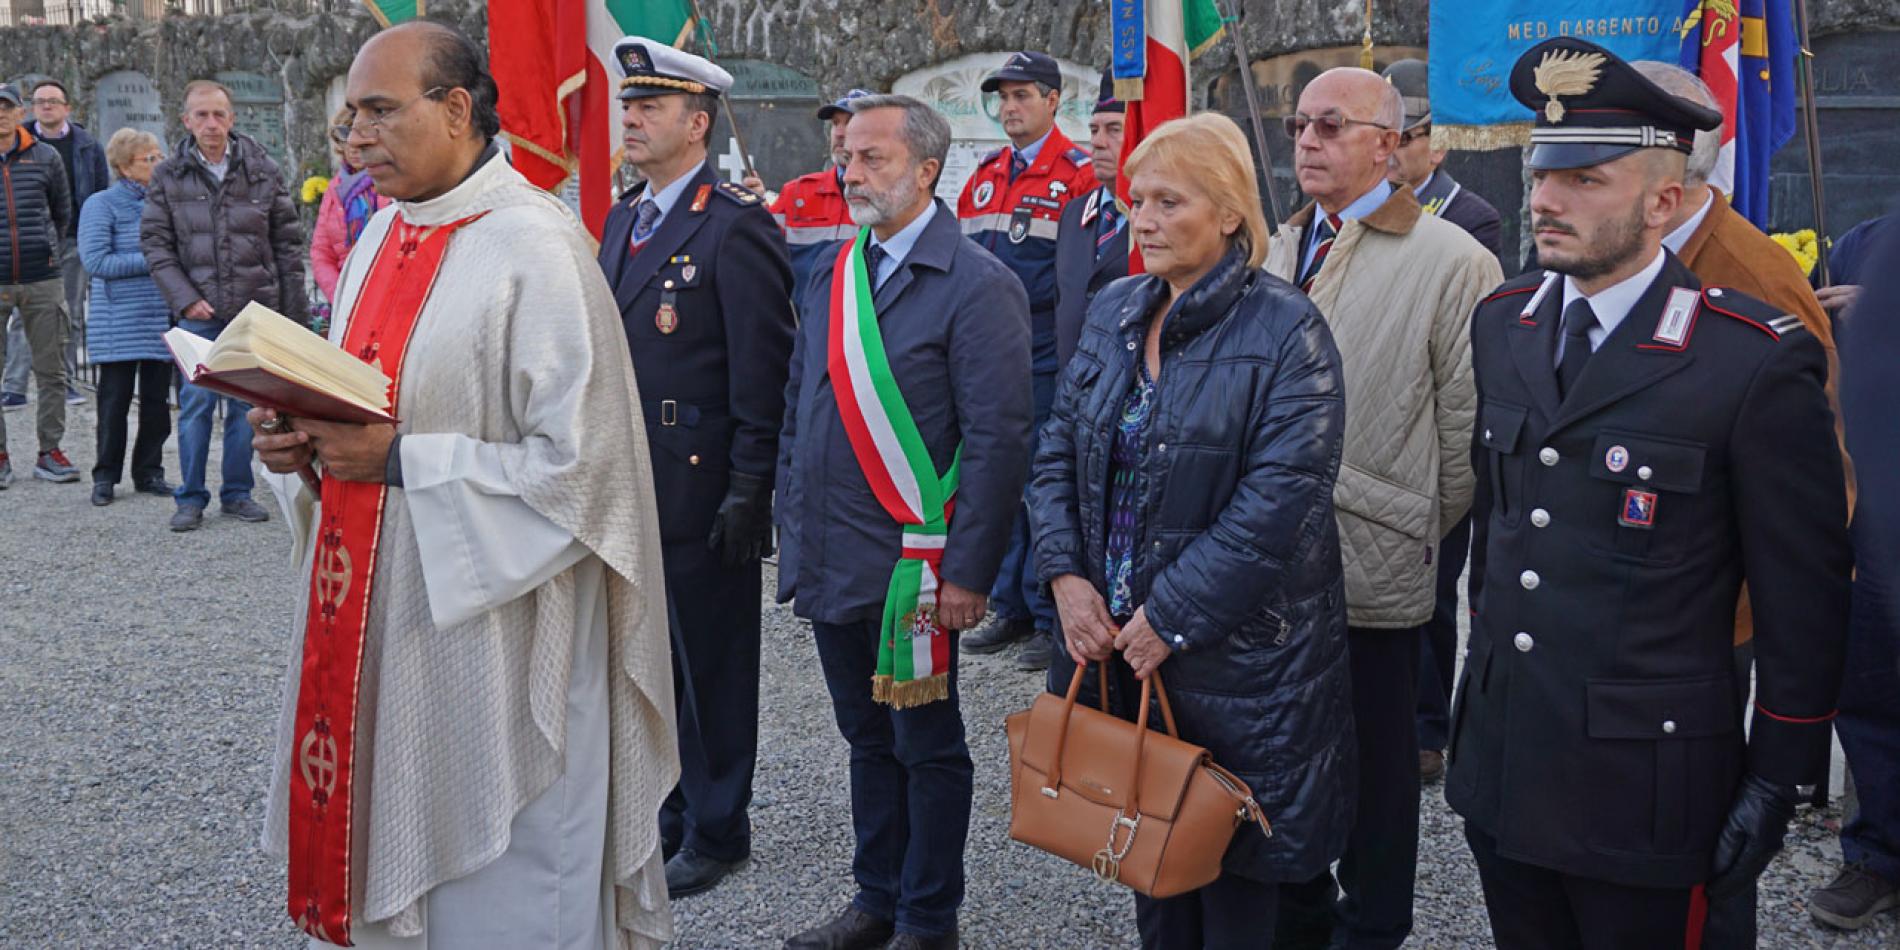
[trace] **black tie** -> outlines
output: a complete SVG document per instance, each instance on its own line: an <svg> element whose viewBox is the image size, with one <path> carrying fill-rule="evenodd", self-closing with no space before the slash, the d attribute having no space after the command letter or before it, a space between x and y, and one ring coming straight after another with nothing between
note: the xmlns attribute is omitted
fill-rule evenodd
<svg viewBox="0 0 1900 950"><path fill-rule="evenodd" d="M866 246L864 255L867 279L874 292L881 284L880 277L881 264L887 259L888 254L880 244L871 243Z"/></svg>
<svg viewBox="0 0 1900 950"><path fill-rule="evenodd" d="M1596 315L1586 299L1580 297L1564 308L1562 320L1563 339L1563 352L1558 365L1558 386L1560 398L1566 395L1576 383L1592 353L1587 333L1589 329L1597 325Z"/></svg>

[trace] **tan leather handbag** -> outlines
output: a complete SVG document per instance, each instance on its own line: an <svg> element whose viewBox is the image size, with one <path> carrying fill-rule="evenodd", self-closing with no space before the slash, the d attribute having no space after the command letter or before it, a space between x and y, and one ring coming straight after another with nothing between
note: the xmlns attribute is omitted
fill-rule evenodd
<svg viewBox="0 0 1900 950"><path fill-rule="evenodd" d="M1106 688L1101 712L1076 704L1086 668L1078 666L1065 697L1043 692L1029 708L1005 719L1011 758L1011 838L1088 868L1102 881L1123 884L1148 897L1165 898L1195 890L1217 880L1229 842L1242 822L1254 822L1269 837L1272 829L1245 782L1213 762L1206 749L1180 740L1159 673L1142 682L1139 718L1134 724L1106 712ZM1147 726L1151 694L1158 699L1168 734L1151 731ZM1098 666L1106 680L1106 664Z"/></svg>

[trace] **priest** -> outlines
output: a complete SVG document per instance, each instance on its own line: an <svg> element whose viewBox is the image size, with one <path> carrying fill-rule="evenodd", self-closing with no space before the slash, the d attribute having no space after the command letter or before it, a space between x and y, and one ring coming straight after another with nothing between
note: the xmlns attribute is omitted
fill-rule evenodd
<svg viewBox="0 0 1900 950"><path fill-rule="evenodd" d="M331 341L389 374L396 425L342 426L254 411L255 445L294 530L301 587L267 809L265 848L288 862L288 916L320 946L606 948L656 946L671 935L655 814L678 773L667 621L650 466L631 361L612 297L581 229L558 201L526 181L497 153L496 87L478 45L442 24L413 22L380 33L363 46L348 75L349 138L379 192L397 201L375 217L341 269ZM304 489L294 473L314 461L322 488Z"/></svg>

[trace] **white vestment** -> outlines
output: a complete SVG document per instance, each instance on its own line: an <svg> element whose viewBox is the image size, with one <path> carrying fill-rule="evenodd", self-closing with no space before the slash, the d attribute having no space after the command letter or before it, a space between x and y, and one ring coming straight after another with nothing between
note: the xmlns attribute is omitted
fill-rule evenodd
<svg viewBox="0 0 1900 950"><path fill-rule="evenodd" d="M580 228L563 206L496 156L449 193L426 202L398 203L374 217L340 273L331 340L340 343L368 272L397 215L413 224L443 224L486 211L453 235L403 358L399 408L404 488L388 490L366 626L353 800L352 937L359 946L620 948L657 945L672 934L655 816L678 774L666 605L644 424L618 309ZM287 799L308 584L300 594L267 810L265 849L286 856ZM295 477L270 477L295 536L299 576L309 578L316 499Z"/></svg>

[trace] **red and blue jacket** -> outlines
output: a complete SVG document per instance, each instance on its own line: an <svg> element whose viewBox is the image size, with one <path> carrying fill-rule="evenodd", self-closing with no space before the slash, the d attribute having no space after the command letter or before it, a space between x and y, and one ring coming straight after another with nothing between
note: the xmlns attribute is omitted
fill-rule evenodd
<svg viewBox="0 0 1900 950"><path fill-rule="evenodd" d="M794 303L800 302L813 270L829 259L826 248L835 256L837 242L849 238L856 233L842 189L838 170L832 166L822 170L798 177L785 185L769 209L785 234L794 277Z"/></svg>
<svg viewBox="0 0 1900 950"><path fill-rule="evenodd" d="M1029 297L1034 335L1039 344L1046 338L1053 345L1054 333L1056 236L1062 211L1070 200L1086 195L1097 187L1089 154L1072 143L1058 128L1052 128L1032 163L1013 182L1010 176L1012 149L1006 146L985 156L965 185L956 209L963 233L997 257L1020 278Z"/></svg>

